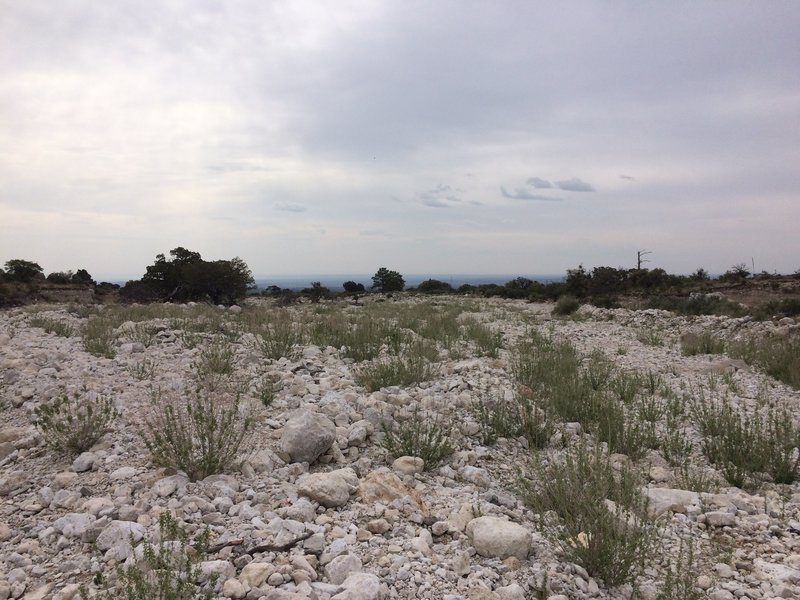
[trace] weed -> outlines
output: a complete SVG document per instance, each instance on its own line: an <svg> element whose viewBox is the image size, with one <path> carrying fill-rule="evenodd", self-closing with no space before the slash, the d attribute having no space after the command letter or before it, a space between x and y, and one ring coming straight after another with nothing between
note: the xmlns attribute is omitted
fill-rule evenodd
<svg viewBox="0 0 800 600"><path fill-rule="evenodd" d="M696 467L687 461L678 466L678 472L675 482L675 486L680 489L688 490L700 493L718 493L720 486L719 481L715 475L710 474L706 471Z"/></svg>
<svg viewBox="0 0 800 600"><path fill-rule="evenodd" d="M707 597L703 592L696 588L698 566L694 543L691 539L681 538L677 556L671 561L661 588L655 600L702 600Z"/></svg>
<svg viewBox="0 0 800 600"><path fill-rule="evenodd" d="M218 577L214 575L209 579L204 590L196 583L201 574L196 562L207 553L210 533L207 527L191 545L188 536L179 526L177 521L167 510L159 515L159 537L156 545L146 538L142 543L141 558L128 566L120 566L118 570L118 582L113 594L106 584L105 590L95 597L101 600L114 600L122 598L126 600L211 600ZM89 596L86 588L81 588L80 593L82 600L88 600Z"/></svg>
<svg viewBox="0 0 800 600"><path fill-rule="evenodd" d="M116 355L115 345L116 337L114 333L114 322L109 318L102 315L98 315L88 319L83 331L82 338L84 349L91 354L99 357L112 358Z"/></svg>
<svg viewBox="0 0 800 600"><path fill-rule="evenodd" d="M675 419L668 416L666 422L666 430L661 439L660 448L663 455L667 462L674 467L684 464L693 451L693 444L684 430Z"/></svg>
<svg viewBox="0 0 800 600"><path fill-rule="evenodd" d="M610 382L609 387L611 391L615 394L618 399L626 405L631 404L642 385L641 379L637 374L620 371L615 376Z"/></svg>
<svg viewBox="0 0 800 600"><path fill-rule="evenodd" d="M192 366L197 374L199 380L204 380L214 376L227 376L233 374L233 362L234 350L230 343L222 339L217 339L202 349L197 360Z"/></svg>
<svg viewBox="0 0 800 600"><path fill-rule="evenodd" d="M734 356L744 359L748 364L755 365L774 378L796 389L800 389L800 336L796 335L792 337L784 337L772 336L759 339L754 338L731 345L729 352Z"/></svg>
<svg viewBox="0 0 800 600"><path fill-rule="evenodd" d="M466 327L467 336L475 343L476 348L480 354L494 358L498 356L503 343L503 336L501 332L494 332L488 327L476 321L469 321Z"/></svg>
<svg viewBox="0 0 800 600"><path fill-rule="evenodd" d="M54 450L70 457L90 449L104 434L117 415L110 399L101 396L93 397L88 395L80 397L77 392L72 397L65 395L48 404L43 404L35 409L35 426L40 430L47 445Z"/></svg>
<svg viewBox="0 0 800 600"><path fill-rule="evenodd" d="M152 360L145 357L141 360L127 366L126 369L131 376L139 380L144 380L153 379L156 369L156 363Z"/></svg>
<svg viewBox="0 0 800 600"><path fill-rule="evenodd" d="M47 333L53 333L60 337L70 337L74 334L74 330L70 324L54 319L37 315L32 317L28 320L28 324L32 327L42 328Z"/></svg>
<svg viewBox="0 0 800 600"><path fill-rule="evenodd" d="M277 316L272 318L261 328L260 333L259 347L266 358L273 360L284 358L293 359L296 355L296 346L304 342L304 336L300 328L293 323L287 311L281 310Z"/></svg>
<svg viewBox="0 0 800 600"><path fill-rule="evenodd" d="M138 431L147 449L151 452L154 463L161 466L175 467L185 472L193 482L209 475L223 472L233 464L239 449L249 438L254 424L250 416L241 417L239 413L239 399L232 400L222 397L213 399L210 393L198 390L185 402L164 399L158 391L153 393L153 411Z"/></svg>
<svg viewBox="0 0 800 600"><path fill-rule="evenodd" d="M636 333L636 339L642 344L655 347L660 347L664 345L664 336L661 330L654 328L641 328Z"/></svg>
<svg viewBox="0 0 800 600"><path fill-rule="evenodd" d="M698 334L694 333L686 333L681 338L681 351L684 356L689 356L709 354L722 354L725 350L725 345L723 341L707 332Z"/></svg>
<svg viewBox="0 0 800 600"><path fill-rule="evenodd" d="M264 407L269 407L275 399L277 391L281 388L275 384L268 378L266 377L261 379L259 383L256 385L255 392L256 396Z"/></svg>
<svg viewBox="0 0 800 600"><path fill-rule="evenodd" d="M431 379L434 375L434 369L430 363L421 357L396 356L364 364L354 369L354 378L357 384L364 386L368 391L376 391L385 387L413 385Z"/></svg>
<svg viewBox="0 0 800 600"><path fill-rule="evenodd" d="M395 430L390 429L384 422L383 426L384 438L382 444L392 457L396 458L402 456L412 456L420 458L424 461L424 469L429 470L437 466L454 452L451 437L452 429L439 419L416 410L408 421L398 425Z"/></svg>
<svg viewBox="0 0 800 600"><path fill-rule="evenodd" d="M582 374L586 382L592 390L597 391L605 390L613 379L615 372L615 368L613 364L602 351L594 351L590 356L588 360L589 361Z"/></svg>
<svg viewBox="0 0 800 600"><path fill-rule="evenodd" d="M655 553L655 529L646 519L646 500L641 493L639 483L633 473L624 467L617 471L599 449L591 450L582 442L568 450L561 460L554 460L546 464L542 461L533 461L533 478L520 480L521 493L527 506L534 512L541 515L544 532L559 545L570 561L579 563L593 576L600 577L611 587L633 582L652 561ZM551 518L553 513L558 514L559 520Z"/></svg>
<svg viewBox="0 0 800 600"><path fill-rule="evenodd" d="M146 347L150 347L155 342L157 330L152 324L140 322L133 325L126 334L130 341L140 343Z"/></svg>

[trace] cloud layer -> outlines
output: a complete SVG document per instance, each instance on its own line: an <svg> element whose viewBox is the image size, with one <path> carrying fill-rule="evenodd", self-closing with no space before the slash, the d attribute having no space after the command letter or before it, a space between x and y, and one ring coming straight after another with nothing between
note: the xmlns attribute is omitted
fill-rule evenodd
<svg viewBox="0 0 800 600"><path fill-rule="evenodd" d="M129 0L104 3L31 1L4 4L0 19L0 261L16 258L36 260L48 271L82 268L105 275L140 275L156 254L182 244L210 258L243 257L257 273L372 272L383 263L408 272L549 273L582 264L632 265L639 247L653 249L651 265L688 273L701 265L714 272L754 258L757 269L792 272L800 255L797 150L800 145L800 72L797 68L799 4L786 0L766 4L697 2L685 7L591 0L574 3L486 3L387 1L213 3L182 0L158 5Z"/></svg>

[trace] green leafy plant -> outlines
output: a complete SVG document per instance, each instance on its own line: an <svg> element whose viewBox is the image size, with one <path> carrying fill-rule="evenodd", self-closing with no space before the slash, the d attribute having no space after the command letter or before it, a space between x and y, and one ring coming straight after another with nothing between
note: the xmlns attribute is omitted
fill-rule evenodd
<svg viewBox="0 0 800 600"><path fill-rule="evenodd" d="M169 511L164 511L159 516L159 534L158 541L155 545L146 537L142 544L141 558L129 565L123 565L118 568L116 586L112 591L106 582L105 589L94 597L102 600L177 600L211 600L218 576L212 575L203 587L197 583L201 574L198 562L208 551L210 533L207 528L192 542ZM88 592L84 586L80 591L82 600L89 600Z"/></svg>
<svg viewBox="0 0 800 600"><path fill-rule="evenodd" d="M115 343L116 341L116 336L114 332L115 324L111 319L102 315L89 317L84 327L82 338L84 349L91 354L99 357L112 358L116 355Z"/></svg>
<svg viewBox="0 0 800 600"><path fill-rule="evenodd" d="M240 448L249 440L254 424L252 416L240 416L238 396L235 400L223 397L216 397L204 390L198 390L185 402L165 399L156 391L153 396L153 411L138 431L147 449L151 452L153 461L157 465L177 468L185 472L192 481L202 479L210 475L223 472L233 464Z"/></svg>
<svg viewBox="0 0 800 600"><path fill-rule="evenodd" d="M429 470L437 466L453 453L454 449L451 438L452 432L451 428L440 419L418 410L412 414L410 419L399 424L394 428L390 428L384 423L382 427L384 432L383 447L395 458L402 456L413 456L423 459L425 470Z"/></svg>
<svg viewBox="0 0 800 600"><path fill-rule="evenodd" d="M74 329L70 324L54 319L37 315L30 318L28 322L30 326L44 329L46 333L53 333L60 337L71 337L74 333Z"/></svg>
<svg viewBox="0 0 800 600"><path fill-rule="evenodd" d="M611 587L633 582L654 559L657 550L655 528L647 519L647 503L640 490L640 483L633 472L624 467L618 471L599 449L590 450L583 441L567 450L563 456L549 461L534 460L531 466L532 477L521 478L519 483L524 502L535 513L541 515L541 526L545 534L558 544L570 561L580 564L593 576L602 578Z"/></svg>
<svg viewBox="0 0 800 600"><path fill-rule="evenodd" d="M67 455L76 455L89 449L103 436L117 415L110 399L100 396L94 397L87 395L80 397L77 392L72 396L64 395L51 402L43 404L35 409L35 425L42 435L47 446L60 453Z"/></svg>

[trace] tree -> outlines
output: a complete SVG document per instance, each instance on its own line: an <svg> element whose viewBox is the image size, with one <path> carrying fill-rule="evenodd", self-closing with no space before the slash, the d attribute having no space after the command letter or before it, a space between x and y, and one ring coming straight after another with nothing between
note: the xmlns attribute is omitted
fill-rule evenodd
<svg viewBox="0 0 800 600"><path fill-rule="evenodd" d="M690 280L698 282L709 281L710 277L708 273L705 269L701 267L696 270L691 276L690 274Z"/></svg>
<svg viewBox="0 0 800 600"><path fill-rule="evenodd" d="M47 275L46 280L51 283L60 284L70 284L73 274L70 270L66 272L54 272Z"/></svg>
<svg viewBox="0 0 800 600"><path fill-rule="evenodd" d="M30 282L37 278L40 278L44 276L42 267L35 262L19 259L13 259L5 262L6 277L11 280L26 283Z"/></svg>
<svg viewBox="0 0 800 600"><path fill-rule="evenodd" d="M301 291L302 294L308 296L312 303L318 303L321 299L329 296L330 292L329 288L321 285L321 282L317 281L318 282L312 282L310 288L306 288Z"/></svg>
<svg viewBox="0 0 800 600"><path fill-rule="evenodd" d="M342 286L345 292L350 293L354 293L365 292L365 286L361 283L357 283L353 281L347 281L342 284Z"/></svg>
<svg viewBox="0 0 800 600"><path fill-rule="evenodd" d="M195 301L209 301L216 304L232 304L246 295L248 289L254 282L250 269L244 261L237 257L230 260L204 261L200 254L179 247L170 251L171 260L167 260L163 254L158 254L153 265L148 266L141 280L128 282L119 292L122 297L132 301L167 300L180 302Z"/></svg>
<svg viewBox="0 0 800 600"><path fill-rule="evenodd" d="M430 294L444 294L453 292L453 288L449 283L433 279L429 279L424 281L417 286L417 291L421 293Z"/></svg>
<svg viewBox="0 0 800 600"><path fill-rule="evenodd" d="M381 267L372 278L373 284L372 289L383 293L387 293L404 290L405 282L402 276L399 272L390 270L384 267Z"/></svg>
<svg viewBox="0 0 800 600"><path fill-rule="evenodd" d="M72 283L84 285L96 285L95 281L86 269L78 269L72 277L71 279Z"/></svg>

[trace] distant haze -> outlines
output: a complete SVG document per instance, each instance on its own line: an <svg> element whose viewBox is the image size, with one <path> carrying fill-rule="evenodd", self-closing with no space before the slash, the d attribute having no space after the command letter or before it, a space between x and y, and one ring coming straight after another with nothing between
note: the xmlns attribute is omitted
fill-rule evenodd
<svg viewBox="0 0 800 600"><path fill-rule="evenodd" d="M461 0L240 0L235 2L115 0L111 2L28 0L0 3L0 265L13 257L36 261L48 272L84 268L100 279L117 273L139 278L157 255L182 245L209 260L242 257L255 273L373 273L382 266L404 273L562 273L578 265L635 268L637 250L652 250L645 265L687 274L700 267L720 273L737 263L786 274L800 268L800 34L800 3L795 0L646 2L619 0L465 2Z"/></svg>

